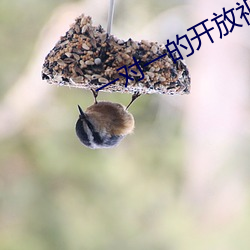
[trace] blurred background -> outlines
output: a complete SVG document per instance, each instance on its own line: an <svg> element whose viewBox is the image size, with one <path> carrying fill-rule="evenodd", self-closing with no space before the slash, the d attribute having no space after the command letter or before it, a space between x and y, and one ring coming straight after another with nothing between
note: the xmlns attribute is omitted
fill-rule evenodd
<svg viewBox="0 0 250 250"><path fill-rule="evenodd" d="M221 39L216 27L211 33L214 40L213 45L206 35L202 36L202 47L186 60L192 79L191 94L186 96L161 96L156 94L140 97L130 109L136 120L135 134L129 136L115 149L91 150L82 146L75 135L74 126L78 117L77 104L85 108L93 103L91 91L49 85L41 80L41 70L44 58L81 12L91 16L95 25L100 24L106 28L109 0L72 1L68 0L1 0L0 5L0 198L0 250L108 250L112 249L129 250L223 250L250 250L250 113L249 68L250 64L249 27L235 11L236 21L244 25ZM221 14L224 6L226 10L237 7L236 0L185 0L146 0L128 1L116 0L113 34L121 39L148 40L166 44L166 39L173 39L176 34L186 34L187 29L203 20L214 18L213 13ZM131 95L100 93L99 98L121 103L125 105L130 101ZM192 46L197 47L198 43L194 41ZM216 25L208 22L208 27Z"/></svg>

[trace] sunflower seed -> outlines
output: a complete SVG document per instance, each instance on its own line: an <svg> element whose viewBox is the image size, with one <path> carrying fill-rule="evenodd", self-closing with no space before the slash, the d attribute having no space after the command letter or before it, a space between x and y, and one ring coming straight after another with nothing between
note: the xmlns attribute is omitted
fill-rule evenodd
<svg viewBox="0 0 250 250"><path fill-rule="evenodd" d="M82 27L81 32L83 35L87 30L88 26L86 25Z"/></svg>
<svg viewBox="0 0 250 250"><path fill-rule="evenodd" d="M151 48L151 51L155 54L156 54L158 49L157 48L154 44Z"/></svg>
<svg viewBox="0 0 250 250"><path fill-rule="evenodd" d="M76 61L74 60L76 59L70 58L66 58L62 61L64 61L64 63L69 64Z"/></svg>
<svg viewBox="0 0 250 250"><path fill-rule="evenodd" d="M79 55L74 53L73 56L78 62L80 60L80 56Z"/></svg>
<svg viewBox="0 0 250 250"><path fill-rule="evenodd" d="M147 75L151 78L155 77L154 76L154 73L152 72L147 72Z"/></svg>
<svg viewBox="0 0 250 250"><path fill-rule="evenodd" d="M68 52L66 52L65 54L69 59L71 57L72 53Z"/></svg>
<svg viewBox="0 0 250 250"><path fill-rule="evenodd" d="M63 42L61 44L60 42L60 47L63 47L69 43L69 41L67 40Z"/></svg>
<svg viewBox="0 0 250 250"><path fill-rule="evenodd" d="M78 35L80 33L80 29L79 25L75 25L75 30Z"/></svg>
<svg viewBox="0 0 250 250"><path fill-rule="evenodd" d="M83 75L84 73L83 72L79 67L75 66L74 68L75 72L79 74L79 75Z"/></svg>
<svg viewBox="0 0 250 250"><path fill-rule="evenodd" d="M109 82L106 78L104 78L102 77L97 80L101 83L105 83L105 84Z"/></svg>
<svg viewBox="0 0 250 250"><path fill-rule="evenodd" d="M118 56L117 54L116 59L118 62L122 62L123 60L121 56L119 54Z"/></svg>
<svg viewBox="0 0 250 250"><path fill-rule="evenodd" d="M132 42L132 45L133 49L138 49L138 44L136 42Z"/></svg>
<svg viewBox="0 0 250 250"><path fill-rule="evenodd" d="M83 81L83 77L82 76L78 76L76 77L72 77L73 82L78 83L82 83Z"/></svg>
<svg viewBox="0 0 250 250"><path fill-rule="evenodd" d="M107 38L107 34L105 33L104 33L100 35L101 43L104 43L105 42Z"/></svg>
<svg viewBox="0 0 250 250"><path fill-rule="evenodd" d="M101 77L101 75L95 74L92 75L92 76L93 81L95 79L97 79Z"/></svg>
<svg viewBox="0 0 250 250"><path fill-rule="evenodd" d="M118 38L118 43L119 45L123 45L125 42L123 40L119 39Z"/></svg>
<svg viewBox="0 0 250 250"><path fill-rule="evenodd" d="M91 48L86 44L84 43L83 42L82 47L83 49L88 50Z"/></svg>
<svg viewBox="0 0 250 250"><path fill-rule="evenodd" d="M92 76L88 74L83 75L86 77L84 78L88 78L86 79L90 80L92 79Z"/></svg>
<svg viewBox="0 0 250 250"><path fill-rule="evenodd" d="M66 66L67 64L61 59L60 59L57 61L60 66Z"/></svg>
<svg viewBox="0 0 250 250"><path fill-rule="evenodd" d="M94 65L94 62L90 60L88 60L84 62L86 63L84 64L89 65Z"/></svg>
<svg viewBox="0 0 250 250"><path fill-rule="evenodd" d="M154 66L153 68L152 66L149 70L150 72L154 72L155 70Z"/></svg>
<svg viewBox="0 0 250 250"><path fill-rule="evenodd" d="M149 47L150 47L150 45L149 41L146 40L142 40L141 43Z"/></svg>

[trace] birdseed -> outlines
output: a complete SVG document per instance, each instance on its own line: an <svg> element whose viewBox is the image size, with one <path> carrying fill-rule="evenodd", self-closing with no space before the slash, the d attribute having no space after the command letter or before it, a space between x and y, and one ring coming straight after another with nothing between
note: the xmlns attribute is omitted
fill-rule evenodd
<svg viewBox="0 0 250 250"><path fill-rule="evenodd" d="M190 78L188 69L184 62L179 60L174 64L172 59L164 45L160 45L156 42L151 42L144 40L137 42L131 39L124 41L106 33L106 31L100 26L97 27L92 25L91 17L82 15L75 20L75 22L67 32L65 36L62 36L58 42L45 59L42 70L42 78L51 84L54 84L89 89L96 89L120 77L116 82L102 89L102 91L110 92L133 93L137 91L143 94L150 94L154 93L165 94L188 94L190 90ZM140 76L134 74L131 70L135 70L136 66L129 68L128 67L134 63L133 56L143 68L144 79L140 80ZM123 66L127 66L128 75L135 80L129 80L125 88L126 78L120 75L117 70ZM143 65L166 53L168 54L144 67Z"/></svg>

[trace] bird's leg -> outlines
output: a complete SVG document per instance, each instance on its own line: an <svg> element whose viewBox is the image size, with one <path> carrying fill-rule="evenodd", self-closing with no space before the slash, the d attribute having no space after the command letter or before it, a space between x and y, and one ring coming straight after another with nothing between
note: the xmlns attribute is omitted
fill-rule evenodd
<svg viewBox="0 0 250 250"><path fill-rule="evenodd" d="M95 102L95 104L99 103L97 102L98 92L91 88L91 90L93 94Z"/></svg>
<svg viewBox="0 0 250 250"><path fill-rule="evenodd" d="M142 95L138 92L140 91L138 91L136 92L132 95L132 98L129 104L127 105L126 110L128 110L128 109L135 100L140 96Z"/></svg>

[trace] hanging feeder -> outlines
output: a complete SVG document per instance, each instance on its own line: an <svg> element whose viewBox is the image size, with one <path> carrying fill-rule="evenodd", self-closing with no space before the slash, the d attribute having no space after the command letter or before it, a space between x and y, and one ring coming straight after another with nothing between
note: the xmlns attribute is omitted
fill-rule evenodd
<svg viewBox="0 0 250 250"><path fill-rule="evenodd" d="M165 46L154 42L145 41L137 42L130 39L127 42L110 35L111 25L107 33L101 26L93 26L91 17L82 15L75 20L75 22L67 32L65 36L62 36L55 46L46 57L42 70L42 78L51 84L80 88L100 90L108 92L133 93L148 94L156 93L163 94L188 94L190 90L190 79L189 72L186 65L180 60L174 63Z"/></svg>

